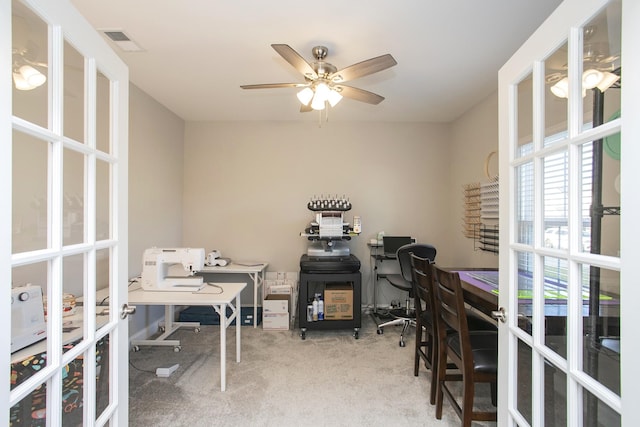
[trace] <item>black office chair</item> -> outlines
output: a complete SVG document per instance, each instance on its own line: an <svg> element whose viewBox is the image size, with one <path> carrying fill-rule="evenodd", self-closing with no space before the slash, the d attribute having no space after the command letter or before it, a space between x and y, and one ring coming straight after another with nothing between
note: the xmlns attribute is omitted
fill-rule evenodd
<svg viewBox="0 0 640 427"><path fill-rule="evenodd" d="M402 246L398 249L396 254L400 267L400 274L387 274L385 277L390 284L399 289L407 292L407 297L405 303L405 307L398 309L393 309L388 312L394 319L378 325L377 333L382 335L384 327L394 325L402 324L403 326L399 343L400 347L405 347L404 336L410 326L416 326L416 321L415 312L411 308L411 301L414 299L411 258L411 254L421 258L427 259L431 262L435 262L436 250L434 246L427 244L413 243Z"/></svg>

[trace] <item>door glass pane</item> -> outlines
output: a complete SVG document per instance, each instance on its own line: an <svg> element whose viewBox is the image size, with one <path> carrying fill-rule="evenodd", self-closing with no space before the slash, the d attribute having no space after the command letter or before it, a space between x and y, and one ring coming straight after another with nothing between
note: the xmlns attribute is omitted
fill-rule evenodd
<svg viewBox="0 0 640 427"><path fill-rule="evenodd" d="M63 342L68 343L83 338L83 308L78 306L77 299L83 295L85 279L85 256L82 254L66 256L63 260L63 320Z"/></svg>
<svg viewBox="0 0 640 427"><path fill-rule="evenodd" d="M532 334L533 310L533 253L516 252L516 256L518 261L517 288L518 292L517 296L518 300L518 326L529 334Z"/></svg>
<svg viewBox="0 0 640 427"><path fill-rule="evenodd" d="M43 383L38 386L29 394L18 403L11 408L9 413L11 426L25 426L29 425L40 426L46 426L46 384ZM34 374L37 366L42 366L43 358L34 358L23 363L18 363L12 364L11 371L11 388L21 384Z"/></svg>
<svg viewBox="0 0 640 427"><path fill-rule="evenodd" d="M518 243L529 244L533 244L534 197L533 163L529 162L519 166L515 170L516 184L515 188L516 190L515 199L517 203L515 208L517 221L516 228L516 234L515 238Z"/></svg>
<svg viewBox="0 0 640 427"><path fill-rule="evenodd" d="M582 79L584 119L583 128L589 128L609 121L620 116L621 36L621 1L612 1L602 12L596 16L583 27L583 70ZM598 99L603 93L602 100Z"/></svg>
<svg viewBox="0 0 640 427"><path fill-rule="evenodd" d="M531 349L526 343L518 339L517 368L515 384L517 384L517 401L516 408L531 426L532 420L532 353Z"/></svg>
<svg viewBox="0 0 640 427"><path fill-rule="evenodd" d="M580 198L582 218L582 251L620 257L620 132L600 140L586 143L580 147L582 167Z"/></svg>
<svg viewBox="0 0 640 427"><path fill-rule="evenodd" d="M11 317L11 344L12 362L24 360L30 356L42 353L46 364L47 332L46 318L47 310L47 262L41 262L12 268ZM39 370L40 366L39 361L37 365L33 365L34 370Z"/></svg>
<svg viewBox="0 0 640 427"><path fill-rule="evenodd" d="M103 326L108 320L109 315L104 314L106 309L109 309L110 305L110 274L111 268L110 253L109 249L96 250L96 312L97 316L96 323L96 328Z"/></svg>
<svg viewBox="0 0 640 427"><path fill-rule="evenodd" d="M98 160L96 162L96 240L105 240L110 238L110 199L111 195L110 182L110 164L104 161Z"/></svg>
<svg viewBox="0 0 640 427"><path fill-rule="evenodd" d="M85 379L84 376L84 360L83 356L79 356L68 364L62 368L62 426L79 426L83 424L83 396ZM63 346L63 352L70 350L77 343L70 343Z"/></svg>
<svg viewBox="0 0 640 427"><path fill-rule="evenodd" d="M531 73L517 85L517 90L517 148L515 151L517 157L523 156L531 152L532 148L533 134L532 92L532 84L533 80Z"/></svg>
<svg viewBox="0 0 640 427"><path fill-rule="evenodd" d="M544 236L543 241L545 247L561 249L568 249L569 245L568 222L568 206L569 202L568 187L568 152L565 150L558 153L551 154L543 159L543 190Z"/></svg>
<svg viewBox="0 0 640 427"><path fill-rule="evenodd" d="M563 427L567 425L566 417L567 403L567 395L566 374L561 370L555 367L547 360L545 360L544 371L544 415L545 419L543 425L547 427Z"/></svg>
<svg viewBox="0 0 640 427"><path fill-rule="evenodd" d="M64 171L63 192L64 196L63 209L63 241L64 245L76 244L84 242L84 231L85 225L84 216L85 212L84 207L84 190L85 160L84 155L69 149L64 149Z"/></svg>
<svg viewBox="0 0 640 427"><path fill-rule="evenodd" d="M545 344L561 356L566 358L567 352L567 304L568 300L567 283L567 261L562 259L551 257L544 257L544 302L545 324Z"/></svg>
<svg viewBox="0 0 640 427"><path fill-rule="evenodd" d="M64 135L79 142L84 142L85 138L85 120L84 109L85 94L84 71L84 58L80 53L67 42L64 45Z"/></svg>
<svg viewBox="0 0 640 427"><path fill-rule="evenodd" d="M596 427L602 426L613 427L621 427L621 418L619 414L608 406L587 390L583 388L583 416L582 425L589 427L593 426Z"/></svg>
<svg viewBox="0 0 640 427"><path fill-rule="evenodd" d="M48 27L43 21L19 2L14 0L12 4L12 105L13 115L29 121L47 129L48 118Z"/></svg>
<svg viewBox="0 0 640 427"><path fill-rule="evenodd" d="M111 153L110 148L110 109L111 105L110 98L110 82L105 75L98 71L97 77L96 110L96 148L101 151L108 153Z"/></svg>
<svg viewBox="0 0 640 427"><path fill-rule="evenodd" d="M12 185L12 252L17 253L47 248L48 240L47 215L48 211L48 196L49 146L47 142L14 130L13 134Z"/></svg>
<svg viewBox="0 0 640 427"><path fill-rule="evenodd" d="M584 338L583 370L615 393L620 395L620 338L620 276L619 272L587 265L582 265L582 282L584 326L583 334Z"/></svg>
<svg viewBox="0 0 640 427"><path fill-rule="evenodd" d="M109 403L110 373L110 346L109 344L111 335L108 335L97 341L96 346L96 393L95 397L96 401L96 417L100 416L102 412L106 409Z"/></svg>
<svg viewBox="0 0 640 427"><path fill-rule="evenodd" d="M567 111L568 105L567 98L568 94L567 59L568 44L565 42L562 46L549 57L545 62L545 90L544 94L545 100L544 116L545 122L544 144L547 145L565 138L567 134Z"/></svg>

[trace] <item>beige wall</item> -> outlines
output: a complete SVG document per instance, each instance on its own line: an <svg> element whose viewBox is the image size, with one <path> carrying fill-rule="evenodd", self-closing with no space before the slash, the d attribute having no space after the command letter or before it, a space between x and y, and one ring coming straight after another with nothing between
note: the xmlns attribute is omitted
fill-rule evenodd
<svg viewBox="0 0 640 427"><path fill-rule="evenodd" d="M331 122L320 127L306 123L187 123L185 136L184 225L184 245L220 250L224 256L243 261L268 261L270 271L299 271L299 256L306 251L307 240L299 235L314 217L305 205L312 196L323 194L347 195L354 207L344 216L349 223L356 214L362 217L363 233L350 242L351 251L361 260L364 286L363 303L372 303L368 241L382 230L388 235L411 235L419 241L434 244L438 250L437 261L444 265L498 265L496 256L473 253L473 241L462 238L460 223L462 204L461 182L481 179L485 154L497 146L497 108L493 102L471 111L452 126L447 124L401 123L347 123ZM378 297L379 303L398 296L382 283Z"/></svg>
<svg viewBox="0 0 640 427"><path fill-rule="evenodd" d="M498 151L498 106L497 91L481 102L471 108L452 123L451 148L451 166L448 177L447 187L451 195L449 202L449 208L452 213L450 220L449 227L451 238L450 242L452 254L451 265L463 267L498 267L498 256L492 253L474 250L474 240L467 238L462 234L463 202L463 185L478 182L489 182L485 172L485 160L492 151ZM488 163L489 175L493 176L498 174L498 155L493 155Z"/></svg>
<svg viewBox="0 0 640 427"><path fill-rule="evenodd" d="M130 85L129 172L129 277L135 277L141 274L143 250L151 246L166 247L182 246L182 235L183 147L184 121L168 110L134 85ZM130 334L152 325L164 315L163 307L138 307L136 315L131 317Z"/></svg>

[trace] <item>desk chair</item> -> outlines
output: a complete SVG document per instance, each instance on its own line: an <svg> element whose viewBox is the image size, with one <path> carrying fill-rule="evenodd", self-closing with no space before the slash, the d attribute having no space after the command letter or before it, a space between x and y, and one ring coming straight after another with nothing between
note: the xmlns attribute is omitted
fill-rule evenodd
<svg viewBox="0 0 640 427"><path fill-rule="evenodd" d="M404 335L410 326L416 326L415 313L411 308L411 299L413 299L413 283L411 261L411 253L421 258L427 259L431 262L435 262L436 252L435 247L429 244L411 243L400 247L396 252L396 256L400 266L400 274L387 274L385 277L390 284L399 289L407 292L407 296L404 308L390 310L389 312L394 319L378 325L377 333L382 335L384 326L403 324L399 344L400 347L405 347Z"/></svg>
<svg viewBox="0 0 640 427"><path fill-rule="evenodd" d="M475 383L491 383L491 404L496 405L497 399L498 331L470 331L467 321L467 316L460 279L457 272L449 272L431 264L434 294L436 301L435 305L438 341L436 408L436 419L442 419L443 396L446 396L461 420L463 427L470 427L472 420L481 421L497 421L497 411L488 411L474 410ZM463 381L461 404L456 399L456 391L449 388L448 382L454 380ZM459 369L460 375L447 375L447 361L451 361Z"/></svg>

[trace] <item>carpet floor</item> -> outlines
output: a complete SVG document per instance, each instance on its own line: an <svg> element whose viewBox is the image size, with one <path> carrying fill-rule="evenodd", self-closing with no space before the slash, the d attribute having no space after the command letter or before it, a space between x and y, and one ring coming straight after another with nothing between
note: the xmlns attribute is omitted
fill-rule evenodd
<svg viewBox="0 0 640 427"><path fill-rule="evenodd" d="M419 377L413 375L414 329L402 349L398 344L401 327L388 327L381 336L376 333L376 325L369 315L363 315L359 339L353 337L352 330L307 331L305 341L300 338L299 329L287 331L268 331L243 325L241 333L241 363L235 363L235 329L230 327L227 334L227 387L225 393L220 391L219 327L203 325L200 334L186 329L177 331L171 338L181 339L182 351L175 353L171 347L144 347L138 352L130 352L130 378L129 421L131 426L262 426L266 427L311 426L319 427L330 426L458 426L461 422L445 400L442 420L435 419L435 408L428 403L430 374L422 364ZM180 366L169 378L155 376L155 368L175 365ZM488 388L478 391L481 405L489 401ZM495 426L495 423L477 423L486 426Z"/></svg>

